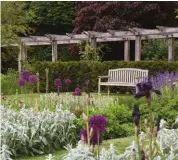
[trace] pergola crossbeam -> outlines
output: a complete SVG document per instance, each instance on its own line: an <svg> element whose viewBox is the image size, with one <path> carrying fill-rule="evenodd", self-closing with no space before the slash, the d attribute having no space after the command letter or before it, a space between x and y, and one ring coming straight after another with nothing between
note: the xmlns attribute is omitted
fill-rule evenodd
<svg viewBox="0 0 178 160"><path fill-rule="evenodd" d="M35 41L46 42L51 42L50 38L49 38L45 36L31 36L29 37Z"/></svg>
<svg viewBox="0 0 178 160"><path fill-rule="evenodd" d="M178 27L170 27L160 26L156 26L160 31L169 33L173 33L178 32Z"/></svg>
<svg viewBox="0 0 178 160"><path fill-rule="evenodd" d="M135 41L135 60L137 61L141 60L141 41L143 40L156 39L167 39L168 41L168 59L169 61L174 60L174 41L178 39L178 27L174 27L156 26L157 29L148 29L135 27L130 29L126 31L112 30L107 30L107 32L85 31L82 34L66 33L66 35L47 34L44 36L38 36L20 37L21 42L20 46L19 44L12 44L12 46L18 46L20 47L19 58L19 72L20 70L24 60L26 59L26 46L50 45L52 45L52 61L57 61L57 45L60 44L73 44L78 43L82 41L89 41L93 47L96 47L97 43L105 42L124 41L124 60L129 62L130 58L130 41L133 40ZM1 46L5 48L5 45Z"/></svg>

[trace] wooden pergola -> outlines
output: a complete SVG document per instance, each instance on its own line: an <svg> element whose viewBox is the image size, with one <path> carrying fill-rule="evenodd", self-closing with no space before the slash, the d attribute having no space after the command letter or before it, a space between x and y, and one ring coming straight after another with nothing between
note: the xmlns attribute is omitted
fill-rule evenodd
<svg viewBox="0 0 178 160"><path fill-rule="evenodd" d="M97 43L106 42L120 41L124 41L124 61L129 61L130 59L130 41L133 40L135 41L135 61L140 61L141 59L141 41L143 40L154 39L168 39L168 61L173 61L174 59L174 42L177 37L178 39L178 27L171 27L157 26L157 29L132 28L127 31L108 30L107 32L86 31L82 34L78 34L66 33L66 35L61 35L47 34L44 36L38 36L20 37L21 41L19 56L18 61L18 67L19 71L21 71L23 62L27 59L27 46L44 45L52 45L52 60L53 62L57 61L57 48L58 44L73 44L78 43L81 41L89 41L93 47L97 47ZM18 44L14 44L14 46L18 46Z"/></svg>

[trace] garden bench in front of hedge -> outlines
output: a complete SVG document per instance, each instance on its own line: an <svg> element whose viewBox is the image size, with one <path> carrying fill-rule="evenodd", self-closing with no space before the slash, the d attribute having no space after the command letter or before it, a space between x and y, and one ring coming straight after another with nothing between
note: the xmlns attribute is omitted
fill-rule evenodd
<svg viewBox="0 0 178 160"><path fill-rule="evenodd" d="M109 86L123 86L136 87L136 85L141 78L148 78L148 70L139 69L133 68L121 68L117 69L109 69L108 74L107 76L99 76L98 79L98 94L100 94L101 90L101 86L108 86L108 95L109 93ZM102 77L103 78L107 78L109 79L105 82L101 82Z"/></svg>

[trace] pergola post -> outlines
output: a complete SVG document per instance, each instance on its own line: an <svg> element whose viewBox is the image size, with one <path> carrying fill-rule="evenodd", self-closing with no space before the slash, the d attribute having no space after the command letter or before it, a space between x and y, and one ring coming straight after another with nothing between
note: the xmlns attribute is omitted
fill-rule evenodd
<svg viewBox="0 0 178 160"><path fill-rule="evenodd" d="M174 48L175 50L174 43L175 39L173 38L168 38L168 61L174 61L174 57L175 59L174 55L175 57L174 52L175 51Z"/></svg>
<svg viewBox="0 0 178 160"><path fill-rule="evenodd" d="M141 36L136 36L135 43L135 61L140 61L141 59Z"/></svg>
<svg viewBox="0 0 178 160"><path fill-rule="evenodd" d="M22 50L21 52L22 48L22 46L21 44L19 48L18 59L18 68L19 74L21 72L22 68Z"/></svg>
<svg viewBox="0 0 178 160"><path fill-rule="evenodd" d="M24 64L27 59L27 48L25 44L23 42L22 44L21 42L20 47L18 58L18 69L20 73L22 69Z"/></svg>
<svg viewBox="0 0 178 160"><path fill-rule="evenodd" d="M97 44L96 42L96 38L90 38L90 42L92 47L96 48Z"/></svg>
<svg viewBox="0 0 178 160"><path fill-rule="evenodd" d="M57 61L58 57L57 56L57 41L52 41L52 62L53 62Z"/></svg>
<svg viewBox="0 0 178 160"><path fill-rule="evenodd" d="M131 41L128 40L124 41L124 61L130 61L130 42Z"/></svg>

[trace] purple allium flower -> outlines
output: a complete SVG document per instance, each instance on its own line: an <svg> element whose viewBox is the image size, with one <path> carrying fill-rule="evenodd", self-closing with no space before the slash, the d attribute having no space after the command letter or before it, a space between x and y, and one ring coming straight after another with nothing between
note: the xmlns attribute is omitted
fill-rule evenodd
<svg viewBox="0 0 178 160"><path fill-rule="evenodd" d="M86 129L82 129L80 133L80 139L86 142L87 142L87 130Z"/></svg>
<svg viewBox="0 0 178 160"><path fill-rule="evenodd" d="M139 106L138 105L134 105L133 113L132 114L133 120L135 124L135 126L139 127L139 123L141 114L139 110Z"/></svg>
<svg viewBox="0 0 178 160"><path fill-rule="evenodd" d="M89 126L93 128L95 130L93 131L99 130L100 134L101 133L106 131L106 128L105 128L107 124L107 121L105 117L100 115L98 115L94 116L96 115L92 116L89 120Z"/></svg>
<svg viewBox="0 0 178 160"><path fill-rule="evenodd" d="M71 80L70 79L66 79L65 82L65 84L69 85L71 82Z"/></svg>
<svg viewBox="0 0 178 160"><path fill-rule="evenodd" d="M33 75L29 76L29 82L34 83L38 82L37 81L37 76L36 75Z"/></svg>
<svg viewBox="0 0 178 160"><path fill-rule="evenodd" d="M25 70L21 72L21 78L27 81L29 80L30 74L28 71Z"/></svg>
<svg viewBox="0 0 178 160"><path fill-rule="evenodd" d="M57 77L54 81L54 85L57 87L62 86L62 83L60 79L58 78Z"/></svg>
<svg viewBox="0 0 178 160"><path fill-rule="evenodd" d="M74 96L80 96L81 94L81 89L79 88L75 88L75 91L73 93Z"/></svg>
<svg viewBox="0 0 178 160"><path fill-rule="evenodd" d="M20 86L24 86L25 84L25 80L23 79L22 79L18 80L19 87Z"/></svg>
<svg viewBox="0 0 178 160"><path fill-rule="evenodd" d="M149 80L149 82L141 82L136 85L138 91L137 92L135 95L135 98L138 99L145 96L148 98L150 97L151 91L159 95L162 93L158 90L154 89L153 88L152 84Z"/></svg>

